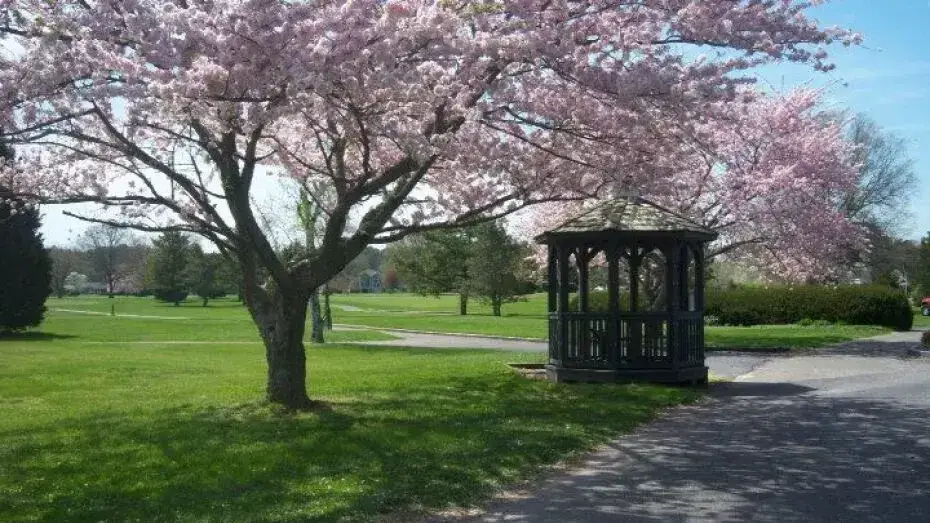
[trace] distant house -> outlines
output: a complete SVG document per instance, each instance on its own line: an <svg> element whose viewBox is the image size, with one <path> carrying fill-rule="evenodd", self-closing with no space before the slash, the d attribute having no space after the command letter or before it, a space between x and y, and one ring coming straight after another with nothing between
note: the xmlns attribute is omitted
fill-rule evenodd
<svg viewBox="0 0 930 523"><path fill-rule="evenodd" d="M380 272L372 269L366 269L359 274L358 281L358 291L364 293L380 293L382 290L382 278Z"/></svg>

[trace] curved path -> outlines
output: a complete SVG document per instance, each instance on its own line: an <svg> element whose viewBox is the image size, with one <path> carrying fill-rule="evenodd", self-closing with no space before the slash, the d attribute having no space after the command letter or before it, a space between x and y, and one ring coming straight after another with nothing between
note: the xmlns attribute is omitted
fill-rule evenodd
<svg viewBox="0 0 930 523"><path fill-rule="evenodd" d="M484 515L469 518L440 517L429 521L594 523L603 522L776 522L857 521L922 522L930 521L930 359L906 357L916 335L903 336L845 344L813 356L771 358L731 383L717 384L708 399L694 406L682 407L595 452L578 468L558 473L528 491L512 493L491 503Z"/></svg>
<svg viewBox="0 0 930 523"><path fill-rule="evenodd" d="M533 341L511 338L497 338L467 335L437 334L392 329L383 331L398 337L396 340L363 342L361 344L444 349L480 349L531 352L547 352L547 343L543 341ZM712 374L717 377L730 379L749 372L774 356L766 355L731 353L708 353L706 362Z"/></svg>

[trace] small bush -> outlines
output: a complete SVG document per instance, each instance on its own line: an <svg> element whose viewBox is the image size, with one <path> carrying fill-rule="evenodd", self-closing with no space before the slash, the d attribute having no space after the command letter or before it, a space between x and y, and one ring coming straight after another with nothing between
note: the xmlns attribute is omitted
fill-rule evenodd
<svg viewBox="0 0 930 523"><path fill-rule="evenodd" d="M605 291L592 291L589 295L589 312L595 312L604 313L608 312L609 306L609 294ZM629 293L623 293L620 297L620 310L625 311L629 310ZM571 296L569 303L569 309L573 311L579 310L579 295L576 293Z"/></svg>
<svg viewBox="0 0 930 523"><path fill-rule="evenodd" d="M723 324L738 325L791 324L796 323L814 326L820 324L880 325L899 330L910 330L913 323L913 313L903 292L880 286L834 286L803 285L797 286L741 287L727 289L708 289L705 314L718 317Z"/></svg>
<svg viewBox="0 0 930 523"><path fill-rule="evenodd" d="M153 295L157 300L177 305L186 300L188 294L186 291L170 290L156 290Z"/></svg>

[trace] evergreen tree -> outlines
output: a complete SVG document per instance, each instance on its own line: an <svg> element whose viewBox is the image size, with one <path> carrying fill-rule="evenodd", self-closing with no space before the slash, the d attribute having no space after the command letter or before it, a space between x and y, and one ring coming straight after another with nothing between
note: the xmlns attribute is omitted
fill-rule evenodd
<svg viewBox="0 0 930 523"><path fill-rule="evenodd" d="M180 232L174 231L166 231L153 242L154 251L150 261L149 273L150 283L156 299L171 303L177 306L187 298L188 276L188 264L190 252L190 240Z"/></svg>
<svg viewBox="0 0 930 523"><path fill-rule="evenodd" d="M469 259L472 254L471 248L473 229L443 230L414 235L388 248L388 263L396 270L397 274L407 285L410 291L424 295L438 295L442 293L454 292L460 295L460 315L466 315L468 303L471 294L469 268Z"/></svg>
<svg viewBox="0 0 930 523"><path fill-rule="evenodd" d="M491 305L493 316L500 316L503 303L515 302L527 286L525 282L529 276L525 272L525 261L529 255L528 249L509 235L501 223L490 222L474 227L473 240L470 245L471 254L468 258L468 272L470 276L470 286L474 294Z"/></svg>
<svg viewBox="0 0 930 523"><path fill-rule="evenodd" d="M0 186L0 275L0 332L21 330L39 325L44 317L46 300L51 292L51 262L48 252L44 249L41 235L39 234L40 218L37 210L14 198L12 192ZM0 159L13 159L12 150L0 141Z"/></svg>
<svg viewBox="0 0 930 523"><path fill-rule="evenodd" d="M531 291L531 271L527 267L525 261L529 254L528 248L511 237L501 223L493 222L458 230L440 230L412 236L388 248L388 262L412 292L427 295L437 295L448 292L457 292L460 297L460 314L466 315L469 298L476 296L490 304L494 315L500 316L502 303L515 301L520 294Z"/></svg>
<svg viewBox="0 0 930 523"><path fill-rule="evenodd" d="M223 286L221 279L224 261L222 255L218 253L204 253L199 244L192 244L190 249L187 277L190 290L202 300L202 306L207 307L209 300L224 296L227 291Z"/></svg>

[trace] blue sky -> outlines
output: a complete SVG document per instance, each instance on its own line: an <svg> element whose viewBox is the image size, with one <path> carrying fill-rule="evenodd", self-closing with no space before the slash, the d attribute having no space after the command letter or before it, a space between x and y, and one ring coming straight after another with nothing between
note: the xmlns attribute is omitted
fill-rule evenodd
<svg viewBox="0 0 930 523"><path fill-rule="evenodd" d="M912 217L910 230L903 231L908 237L917 238L930 230L930 52L922 40L930 30L930 0L835 0L813 9L812 14L825 26L837 25L853 29L863 34L866 40L862 46L849 48L838 46L831 49L833 60L838 66L835 71L825 74L795 65L778 65L765 68L759 75L761 81L778 90L804 85L826 88L830 102L836 107L867 114L881 125L906 139L919 176L919 184L909 211ZM85 227L83 223L63 216L60 209L47 208L43 231L49 244L70 244Z"/></svg>
<svg viewBox="0 0 930 523"><path fill-rule="evenodd" d="M839 25L864 34L864 44L858 47L830 49L838 69L825 75L798 66L782 65L767 68L760 75L760 79L777 89L807 84L827 89L828 99L839 107L867 114L886 129L896 133L908 141L910 154L915 161L919 182L910 211L912 217L910 230L903 231L908 237L917 238L930 230L930 52L923 41L930 29L930 0L835 0L813 9L812 13L824 26Z"/></svg>

